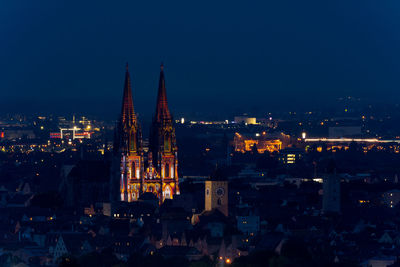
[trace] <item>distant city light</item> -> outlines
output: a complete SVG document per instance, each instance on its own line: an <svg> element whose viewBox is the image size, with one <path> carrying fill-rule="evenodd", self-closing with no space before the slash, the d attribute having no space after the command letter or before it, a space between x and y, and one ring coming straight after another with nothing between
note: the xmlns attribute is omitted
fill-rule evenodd
<svg viewBox="0 0 400 267"><path fill-rule="evenodd" d="M307 138L306 137L305 142L357 142L376 143L400 143L400 140L388 139L390 140L382 140L374 138Z"/></svg>

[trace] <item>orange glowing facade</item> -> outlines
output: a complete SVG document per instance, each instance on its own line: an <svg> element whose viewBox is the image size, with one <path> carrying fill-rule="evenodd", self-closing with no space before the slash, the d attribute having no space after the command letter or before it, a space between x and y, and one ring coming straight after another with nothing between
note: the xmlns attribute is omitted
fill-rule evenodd
<svg viewBox="0 0 400 267"><path fill-rule="evenodd" d="M162 200L167 199L172 199L174 194L179 194L178 173L178 163L177 150L175 131L172 118L168 106L163 65L161 65L159 84L155 116L152 125L150 135L150 154L152 157L153 164L160 178L160 189L157 193L161 195Z"/></svg>
<svg viewBox="0 0 400 267"><path fill-rule="evenodd" d="M143 151L141 130L134 110L130 77L127 66L125 77L125 83L123 97L122 109L115 138L115 148L116 154L120 159L120 200L130 202L138 200L141 194L148 192L155 194L161 203L166 199L172 199L174 195L179 193L177 166L178 166L175 132L172 122L172 117L169 111L167 101L163 66L161 66L160 78L156 108L156 112L151 130L150 139L150 148L149 152L146 156Z"/></svg>
<svg viewBox="0 0 400 267"><path fill-rule="evenodd" d="M282 149L282 141L279 139L269 139L264 132L261 136L255 137L256 138L244 136L238 133L235 133L234 141L235 151L244 153L253 150L254 146L257 148L258 153L263 153L266 151L270 152L279 151Z"/></svg>

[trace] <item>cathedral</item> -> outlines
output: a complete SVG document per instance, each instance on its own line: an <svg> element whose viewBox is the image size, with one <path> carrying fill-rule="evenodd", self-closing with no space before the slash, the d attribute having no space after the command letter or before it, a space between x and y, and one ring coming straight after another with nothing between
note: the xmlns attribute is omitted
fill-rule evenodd
<svg viewBox="0 0 400 267"><path fill-rule="evenodd" d="M126 71L121 114L116 127L114 142L114 161L116 166L115 170L117 174L113 182L119 184L119 191L113 198L117 201L125 201L130 202L138 200L141 195L147 192L153 193L159 200L160 205L166 199L172 199L174 195L179 194L178 175L177 169L178 165L176 140L172 117L169 110L167 99L163 64L161 66L155 114L150 130L148 154L144 152L142 139L141 128L134 110L131 82L127 64Z"/></svg>

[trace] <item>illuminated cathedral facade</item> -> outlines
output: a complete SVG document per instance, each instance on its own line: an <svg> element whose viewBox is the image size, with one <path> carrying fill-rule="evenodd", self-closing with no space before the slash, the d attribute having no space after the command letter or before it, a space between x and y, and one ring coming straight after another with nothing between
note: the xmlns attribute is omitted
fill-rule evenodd
<svg viewBox="0 0 400 267"><path fill-rule="evenodd" d="M166 199L172 199L174 195L179 194L177 149L175 133L172 117L169 110L167 99L163 64L161 66L155 114L150 131L149 146L148 153L144 153L141 130L134 108L132 94L131 81L127 64L126 71L121 114L116 128L114 140L114 156L119 167L117 176L119 180L119 193L115 200L126 201L128 202L137 201L141 195L147 192L152 192L159 200L160 204Z"/></svg>

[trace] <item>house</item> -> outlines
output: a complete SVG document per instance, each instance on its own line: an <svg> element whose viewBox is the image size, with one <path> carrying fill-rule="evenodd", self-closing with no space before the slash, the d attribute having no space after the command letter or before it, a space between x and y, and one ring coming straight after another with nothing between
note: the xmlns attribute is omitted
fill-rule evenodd
<svg viewBox="0 0 400 267"><path fill-rule="evenodd" d="M55 262L61 257L65 255L80 255L85 254L93 250L92 246L89 241L90 241L90 235L83 233L63 233L60 234L54 249L53 254L53 262Z"/></svg>
<svg viewBox="0 0 400 267"><path fill-rule="evenodd" d="M400 190L396 189L392 189L394 190L390 190L384 193L383 194L382 198L385 205L391 208L395 207L400 201Z"/></svg>
<svg viewBox="0 0 400 267"><path fill-rule="evenodd" d="M363 267L385 267L395 263L396 259L396 257L389 256L387 257L383 256L379 257L378 256L370 259L362 264Z"/></svg>
<svg viewBox="0 0 400 267"><path fill-rule="evenodd" d="M211 211L204 211L200 214L193 220L194 219L191 220L195 222L196 227L209 232L210 237L223 237L225 231L228 227L232 227L232 223L222 212L217 209L215 209Z"/></svg>
<svg viewBox="0 0 400 267"><path fill-rule="evenodd" d="M61 180L59 187L59 191L65 200L64 204L68 207L88 207L92 204L105 202L109 201L109 182L110 164L103 161L90 161L82 160L76 164L73 168L68 167L67 170L62 169Z"/></svg>
<svg viewBox="0 0 400 267"><path fill-rule="evenodd" d="M386 230L380 238L379 238L378 242L384 244L391 244L395 241L393 239L387 231Z"/></svg>
<svg viewBox="0 0 400 267"><path fill-rule="evenodd" d="M260 217L256 215L249 215L245 216L236 216L237 223L237 227L239 231L245 234L249 235L253 235L257 234L260 230Z"/></svg>
<svg viewBox="0 0 400 267"><path fill-rule="evenodd" d="M33 195L29 194L15 194L15 195L11 197L7 204L7 208L19 208L28 207L30 204L30 202L33 197Z"/></svg>
<svg viewBox="0 0 400 267"><path fill-rule="evenodd" d="M200 260L203 256L203 255L199 250L194 247L182 246L164 246L158 251L162 256L166 258L183 257L187 258L189 261L196 260Z"/></svg>
<svg viewBox="0 0 400 267"><path fill-rule="evenodd" d="M9 196L9 191L3 186L1 186L0 189L0 207L5 207L7 203Z"/></svg>
<svg viewBox="0 0 400 267"><path fill-rule="evenodd" d="M117 257L119 259L123 260L127 260L131 254L135 252L139 252L143 246L146 242L145 237L142 235L135 235L133 236L115 236L112 240L112 244L111 246L114 253Z"/></svg>

